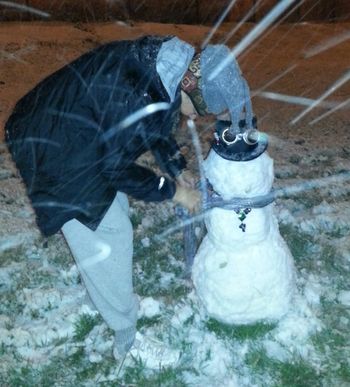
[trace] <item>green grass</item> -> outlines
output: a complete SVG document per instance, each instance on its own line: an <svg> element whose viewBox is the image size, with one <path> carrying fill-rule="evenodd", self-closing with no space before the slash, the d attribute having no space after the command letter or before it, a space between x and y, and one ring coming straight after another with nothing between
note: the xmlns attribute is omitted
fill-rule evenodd
<svg viewBox="0 0 350 387"><path fill-rule="evenodd" d="M322 331L314 335L311 340L318 353L322 354L327 360L323 365L325 375L325 379L331 380L336 378L339 386L345 386L350 385L350 365L349 361L350 349L350 342L349 329L348 325L350 316L348 307L332 302L325 300L322 301L323 312L321 316L320 316L325 327Z"/></svg>
<svg viewBox="0 0 350 387"><path fill-rule="evenodd" d="M295 261L298 263L305 261L305 258L308 256L310 247L315 243L314 238L308 234L301 231L296 227L292 225L281 224L279 227L280 232L282 236L288 245L293 256Z"/></svg>
<svg viewBox="0 0 350 387"><path fill-rule="evenodd" d="M301 360L292 363L276 363L276 372L280 380L275 386L302 387L322 387L322 375L319 375L316 370L312 367L305 361Z"/></svg>
<svg viewBox="0 0 350 387"><path fill-rule="evenodd" d="M86 356L83 347L78 347L74 354L63 357L55 357L51 358L49 363L38 368L34 366L28 365L21 367L14 366L8 370L7 375L0 375L0 385L8 387L60 387L81 387L86 386L86 382L90 381L98 374L108 376L113 369L118 369L118 363L110 356L106 356L101 363L91 363ZM123 385L119 382L118 386Z"/></svg>
<svg viewBox="0 0 350 387"><path fill-rule="evenodd" d="M159 315L157 315L153 317L152 318L142 317L138 319L137 324L137 330L141 330L143 328L147 328L156 325L161 322L161 316Z"/></svg>
<svg viewBox="0 0 350 387"><path fill-rule="evenodd" d="M289 225L280 226L281 233L288 244L299 270L317 275L325 288L318 311L318 316L322 321L324 328L309 339L322 361L321 371L319 375L312 366L304 360L295 359L293 363L269 364L265 354L255 354L257 365L261 365L261 369L267 370L274 375L274 379L279 380L276 386L306 387L313 386L350 386L350 365L349 361L350 353L350 340L348 332L349 311L347 307L336 302L331 294L339 289L349 289L350 284L349 269L348 263L339 254L336 247L330 242L335 239L343 237L344 233L337 230L332 233L326 232L313 236L302 232L296 227ZM315 245L319 247L315 250L311 248Z"/></svg>
<svg viewBox="0 0 350 387"><path fill-rule="evenodd" d="M179 299L188 293L190 289L187 283L182 281L186 276L183 254L183 241L181 232L177 232L167 237L164 241L160 241L155 238L151 238L151 243L149 247L144 247L141 242L142 237L136 235L134 245L134 262L138 265L142 272L134 275L134 281L136 292L141 296L152 296L163 297L174 300ZM177 221L174 216L169 216L168 218L160 219L151 227L147 229L147 234L153 236L158 235L162 232L170 225ZM170 272L174 277L167 285L161 284L161 277ZM168 258L171 254L176 259L172 261Z"/></svg>
<svg viewBox="0 0 350 387"><path fill-rule="evenodd" d="M188 385L182 380L181 373L178 369L175 369L171 367L160 367L160 369L156 371L151 372L147 372L142 362L135 359L134 365L127 367L124 371L123 381L127 385L147 387L185 387ZM115 384L116 387L121 385Z"/></svg>
<svg viewBox="0 0 350 387"><path fill-rule="evenodd" d="M298 165L302 159L302 157L300 155L294 154L290 156L289 157L289 162L293 164Z"/></svg>
<svg viewBox="0 0 350 387"><path fill-rule="evenodd" d="M322 265L324 271L328 273L328 275L337 276L342 276L344 273L344 269L342 266L342 261L338 255L335 247L334 247L330 245L324 245L320 256L320 261ZM337 282L341 278L337 277Z"/></svg>
<svg viewBox="0 0 350 387"><path fill-rule="evenodd" d="M307 193L304 192L299 195L297 195L293 198L295 202L302 204L304 206L305 210L309 210L318 205L321 204L324 199L324 197L317 188L313 190L305 192Z"/></svg>
<svg viewBox="0 0 350 387"><path fill-rule="evenodd" d="M77 341L83 341L90 332L94 327L94 326L99 324L103 321L99 314L95 315L83 314L79 317L79 319L74 325L74 339Z"/></svg>
<svg viewBox="0 0 350 387"><path fill-rule="evenodd" d="M265 373L272 374L274 381L272 385L274 387L314 387L322 386L322 376L318 374L316 370L301 358L297 358L292 362L283 362L270 358L263 349L259 349L259 348L248 353L245 358L245 362L253 372L263 375ZM263 386L271 386L271 384L263 384Z"/></svg>
<svg viewBox="0 0 350 387"><path fill-rule="evenodd" d="M14 289L10 290L1 294L0 310L0 314L5 316L9 316L12 320L15 316L21 315L25 307L24 303L18 299L18 295Z"/></svg>
<svg viewBox="0 0 350 387"><path fill-rule="evenodd" d="M17 369L14 368L9 371L9 376L6 380L1 381L6 384L10 387L33 387L37 385L38 376L41 374L37 371L28 366L24 366Z"/></svg>
<svg viewBox="0 0 350 387"><path fill-rule="evenodd" d="M220 338L231 340L243 341L248 339L253 340L260 338L264 336L269 332L276 327L276 324L270 324L260 323L248 325L241 325L233 326L221 323L216 320L211 318L206 322L206 326L209 331L213 332Z"/></svg>
<svg viewBox="0 0 350 387"><path fill-rule="evenodd" d="M0 255L0 267L5 267L15 262L22 262L26 260L27 260L26 253L25 255L26 250L24 246L14 248L3 251Z"/></svg>

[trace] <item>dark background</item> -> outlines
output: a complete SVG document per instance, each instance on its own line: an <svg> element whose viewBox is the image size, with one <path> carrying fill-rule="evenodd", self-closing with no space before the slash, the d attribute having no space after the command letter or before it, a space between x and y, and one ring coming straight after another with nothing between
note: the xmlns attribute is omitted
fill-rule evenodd
<svg viewBox="0 0 350 387"><path fill-rule="evenodd" d="M118 20L125 21L129 20L168 23L197 24L211 24L216 21L231 1L228 0L97 0L17 0L13 2L41 10L50 14L50 20L85 22ZM301 5L284 19L288 22L307 21L327 21L332 22L350 20L350 0L297 0L294 5L299 4ZM281 0L262 0L258 6L258 0L237 0L224 21L240 21L251 10L251 15L247 21L257 22ZM17 10L4 2L0 7L0 21L34 20L43 18L32 13Z"/></svg>

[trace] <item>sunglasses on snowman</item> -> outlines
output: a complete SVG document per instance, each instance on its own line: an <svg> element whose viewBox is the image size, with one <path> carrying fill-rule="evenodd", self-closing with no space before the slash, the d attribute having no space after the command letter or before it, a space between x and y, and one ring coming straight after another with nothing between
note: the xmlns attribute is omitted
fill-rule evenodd
<svg viewBox="0 0 350 387"><path fill-rule="evenodd" d="M255 121L250 129L246 129L246 125L245 121L240 122L240 132L238 133L233 132L232 123L229 121L217 121L215 126L214 139L212 146L213 150L223 158L234 161L246 161L251 160L257 157L266 150L268 143L266 135L256 129L256 123Z"/></svg>
<svg viewBox="0 0 350 387"><path fill-rule="evenodd" d="M221 137L225 144L227 145L231 145L243 140L247 145L254 145L258 143L261 137L260 132L256 129L249 129L242 133L237 133L237 134L230 132L230 127L228 127L222 131Z"/></svg>

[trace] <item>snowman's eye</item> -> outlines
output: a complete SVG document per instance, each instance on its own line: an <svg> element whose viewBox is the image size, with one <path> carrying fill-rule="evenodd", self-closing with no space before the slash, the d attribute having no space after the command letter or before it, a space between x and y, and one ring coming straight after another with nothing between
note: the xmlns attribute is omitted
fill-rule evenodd
<svg viewBox="0 0 350 387"><path fill-rule="evenodd" d="M246 144L249 145L253 145L257 144L260 138L260 134L258 130L254 129L250 129L242 133L235 134L230 132L228 127L223 131L222 136L223 141L228 145L231 145L243 139Z"/></svg>
<svg viewBox="0 0 350 387"><path fill-rule="evenodd" d="M235 143L241 139L242 137L242 135L240 134L237 135L230 132L228 127L223 131L222 136L222 138L224 142L228 145L231 145Z"/></svg>
<svg viewBox="0 0 350 387"><path fill-rule="evenodd" d="M254 129L249 129L243 134L243 138L245 142L249 145L254 145L258 142L260 138L260 134L258 130Z"/></svg>

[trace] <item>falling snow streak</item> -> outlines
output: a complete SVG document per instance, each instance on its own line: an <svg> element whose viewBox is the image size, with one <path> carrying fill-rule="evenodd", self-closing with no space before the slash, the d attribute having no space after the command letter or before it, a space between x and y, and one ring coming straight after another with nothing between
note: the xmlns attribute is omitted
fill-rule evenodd
<svg viewBox="0 0 350 387"><path fill-rule="evenodd" d="M107 140L112 137L117 129L124 129L132 125L146 117L159 111L169 110L170 104L165 102L160 102L158 103L150 104L142 108L131 114L123 120L115 127L110 128L104 135L104 139Z"/></svg>
<svg viewBox="0 0 350 387"><path fill-rule="evenodd" d="M260 61L256 62L254 66L249 68L249 72L253 72L257 68L259 64L263 63L264 59L269 58L273 51L278 45L288 34L292 33L292 31L298 24L291 24L291 26L265 53L264 57ZM288 13L287 13L276 23L268 30L264 36L265 38L274 30L286 19L302 5L306 0L302 0L296 4L292 7ZM302 22L308 14L312 12L312 10L316 8L317 5L320 4L321 0L318 0L304 13L299 22ZM244 53L246 55L260 42L257 41L248 48ZM290 67L289 71L298 65L299 61ZM306 46L308 42L312 39L312 35L310 35L309 40L303 44ZM283 77L284 72L281 74ZM276 78L280 78L278 75ZM225 43L227 40L225 38Z"/></svg>
<svg viewBox="0 0 350 387"><path fill-rule="evenodd" d="M235 3L236 3L236 0L231 0L230 4L228 5L208 35L203 42L201 46L201 49L204 49L207 45L211 39L230 11Z"/></svg>
<svg viewBox="0 0 350 387"><path fill-rule="evenodd" d="M31 13L35 15L40 16L44 18L50 18L51 16L50 14L29 6L23 4L19 4L14 2L6 1L0 1L0 5L2 5L6 7L13 8L23 12L26 12Z"/></svg>
<svg viewBox="0 0 350 387"><path fill-rule="evenodd" d="M327 112L324 113L310 122L309 124L312 125L316 123L325 118L331 114L332 114L338 110L345 108L348 108L350 103L350 98L348 98L348 99L341 103L340 103L332 109Z"/></svg>
<svg viewBox="0 0 350 387"><path fill-rule="evenodd" d="M242 40L239 44L235 46L231 52L231 55L226 58L209 76L209 80L213 80L227 65L231 62L232 58L236 58L260 35L290 6L295 0L283 0L276 6L250 31Z"/></svg>
<svg viewBox="0 0 350 387"><path fill-rule="evenodd" d="M247 13L237 25L226 35L224 40L221 42L224 44L226 44L229 39L234 35L249 18L253 15L256 10L260 5L263 0L258 0L254 7L250 9Z"/></svg>
<svg viewBox="0 0 350 387"><path fill-rule="evenodd" d="M252 99L255 95L262 96L263 92L266 88L270 86L288 74L292 71L297 67L297 64L293 64L286 69L286 70L279 74L275 77L266 83L258 90L252 92L251 95Z"/></svg>
<svg viewBox="0 0 350 387"><path fill-rule="evenodd" d="M332 101L321 101L308 98L304 97L295 96L287 95L279 93L271 92L257 91L253 91L253 95L260 97L292 104L307 106L312 106L316 107L315 101L316 102L318 101L317 106L318 108L333 109L339 107L339 103ZM347 107L345 103L341 108L343 109Z"/></svg>
<svg viewBox="0 0 350 387"><path fill-rule="evenodd" d="M297 3L294 7L277 21L276 23L272 24L271 28L268 30L264 36L265 38L273 31L286 19L290 16L289 15L296 11L296 9L300 7L304 2L306 0L301 0L301 1ZM269 51L266 53L265 58L268 58L268 52L272 51L275 46L277 46L280 41L293 29L295 25L292 25L289 30L279 38L274 45L269 48ZM249 53L250 50L254 49L255 46L260 42L257 38L252 45L246 50L244 52L245 55ZM319 1L321 0L317 0L317 4Z"/></svg>
<svg viewBox="0 0 350 387"><path fill-rule="evenodd" d="M292 124L295 124L297 122L308 113L317 106L331 94L334 92L343 85L350 79L350 70L347 70L345 74L332 85L326 92L321 95L319 99L315 100L314 101L311 105L291 121Z"/></svg>
<svg viewBox="0 0 350 387"><path fill-rule="evenodd" d="M336 46L350 39L350 31L345 31L345 32L341 34L331 38L311 48L304 53L304 58L307 59L319 54Z"/></svg>

